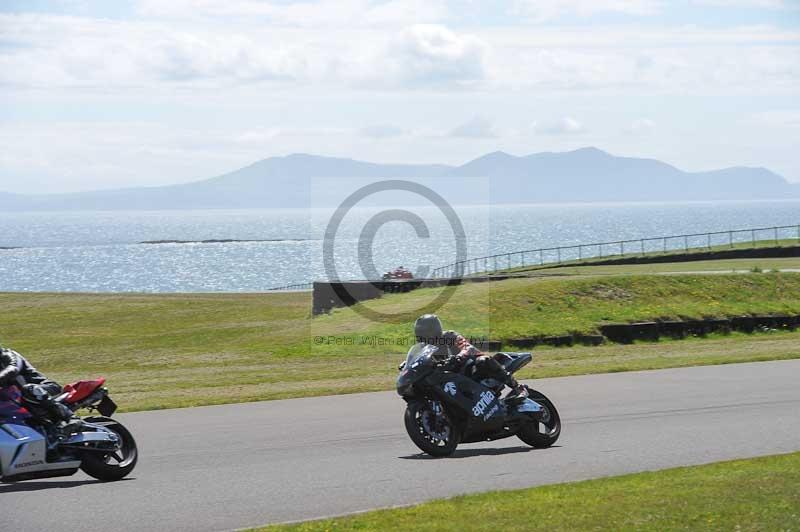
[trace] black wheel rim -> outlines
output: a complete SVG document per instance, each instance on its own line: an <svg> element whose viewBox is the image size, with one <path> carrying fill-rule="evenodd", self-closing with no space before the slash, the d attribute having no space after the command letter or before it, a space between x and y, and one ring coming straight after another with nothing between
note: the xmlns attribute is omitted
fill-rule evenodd
<svg viewBox="0 0 800 532"><path fill-rule="evenodd" d="M105 428L118 436L120 440L120 448L113 452L102 455L102 460L108 467L123 468L128 466L135 460L137 451L135 445L130 437L117 431L107 425Z"/></svg>
<svg viewBox="0 0 800 532"><path fill-rule="evenodd" d="M444 447L448 445L453 433L450 423L440 406L437 414L437 407L431 402L427 402L424 407L417 409L415 417L416 423L421 436L431 445L439 447Z"/></svg>
<svg viewBox="0 0 800 532"><path fill-rule="evenodd" d="M540 416L540 420L533 425L538 433L545 436L554 436L560 429L560 421L557 414L554 415L549 406L545 402L540 401L543 411Z"/></svg>

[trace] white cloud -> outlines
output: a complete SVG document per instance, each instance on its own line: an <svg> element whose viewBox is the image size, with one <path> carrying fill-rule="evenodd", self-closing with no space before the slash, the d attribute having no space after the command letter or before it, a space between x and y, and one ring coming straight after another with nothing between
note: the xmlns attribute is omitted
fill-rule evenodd
<svg viewBox="0 0 800 532"><path fill-rule="evenodd" d="M692 0L693 4L703 5L726 8L741 8L739 7L752 8L781 9L800 9L800 4L790 0Z"/></svg>
<svg viewBox="0 0 800 532"><path fill-rule="evenodd" d="M248 82L270 80L302 80L318 75L326 66L316 61L318 54L300 45L289 46L279 42L257 42L248 36L231 33L175 31L163 25L57 16L19 15L0 15L0 26L14 28L5 38L19 46L0 52L0 84L51 88L55 86L96 87L149 86L160 83L205 81Z"/></svg>
<svg viewBox="0 0 800 532"><path fill-rule="evenodd" d="M401 83L407 85L439 85L446 83L472 82L483 79L487 75L484 62L487 45L477 37L456 33L443 26L424 24L410 27L403 31L399 38L395 39L377 60L385 65L384 71ZM382 78L380 66L375 65L375 73Z"/></svg>
<svg viewBox="0 0 800 532"><path fill-rule="evenodd" d="M485 43L473 36L460 34L438 25L415 25L396 31L323 31L299 29L264 31L224 31L200 26L177 30L169 25L146 22L121 22L102 19L27 14L23 15L0 15L0 26L11 29L3 35L10 45L0 50L0 85L16 87L84 87L153 87L162 84L178 84L198 86L225 86L266 82L305 85L317 84L395 88L410 86L445 87L452 84L461 85L485 78Z"/></svg>
<svg viewBox="0 0 800 532"><path fill-rule="evenodd" d="M6 47L0 48L0 86L27 88L154 88L175 86L220 88L254 84L330 88L403 90L408 88L463 89L534 88L583 90L608 87L639 87L671 91L754 88L791 90L800 80L800 33L766 27L754 27L720 30L687 29L635 31L598 29L588 33L575 30L547 30L532 32L518 28L467 34L438 25L414 25L395 30L352 29L348 30L253 28L237 26L221 29L213 25L175 25L154 21L123 21L35 14L0 15Z"/></svg>
<svg viewBox="0 0 800 532"><path fill-rule="evenodd" d="M638 16L655 15L660 11L662 2L658 0L516 0L516 10L534 22L542 22L567 15L576 15L582 17L588 17L597 13L612 12Z"/></svg>
<svg viewBox="0 0 800 532"><path fill-rule="evenodd" d="M529 87L588 90L611 87L623 89L647 88L662 91L709 91L721 88L727 91L779 89L789 91L800 81L799 35L791 32L773 32L765 28L743 28L738 31L688 31L608 32L598 31L583 39L576 32L557 35L548 31L528 38L518 33L507 36L490 35L485 37L495 52L489 58L491 78L495 84L524 88Z"/></svg>
<svg viewBox="0 0 800 532"><path fill-rule="evenodd" d="M456 127L449 132L449 136L455 137L472 138L495 138L499 136L491 121L483 117L477 116L467 122Z"/></svg>
<svg viewBox="0 0 800 532"><path fill-rule="evenodd" d="M229 24L262 25L313 28L394 27L400 27L421 22L429 23L443 20L448 14L445 0L392 0L384 1L364 0L328 0L281 2L262 0L230 0L223 2L216 0L138 0L137 11L146 17L186 19L186 17L198 19L206 18L217 23L223 19Z"/></svg>
<svg viewBox="0 0 800 532"><path fill-rule="evenodd" d="M534 133L552 135L568 135L581 134L586 132L584 125L576 119L569 117L563 117L558 119L541 122L535 122L532 126Z"/></svg>

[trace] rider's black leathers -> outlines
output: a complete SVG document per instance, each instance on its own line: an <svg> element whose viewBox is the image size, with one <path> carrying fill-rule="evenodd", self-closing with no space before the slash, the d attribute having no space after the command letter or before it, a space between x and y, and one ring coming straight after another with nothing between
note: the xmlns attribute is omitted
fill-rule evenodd
<svg viewBox="0 0 800 532"><path fill-rule="evenodd" d="M454 331L445 331L437 354L441 353L446 359L447 370L462 373L478 381L489 378L495 379L515 390L519 385L516 380L494 357L483 354L460 335Z"/></svg>
<svg viewBox="0 0 800 532"><path fill-rule="evenodd" d="M57 383L48 379L34 367L20 354L10 349L0 348L0 386L18 385L23 391L24 395L28 396L29 385L36 385L47 394L35 397L38 403L49 415L54 421L69 419L71 413L58 406L52 399L62 393L62 387Z"/></svg>

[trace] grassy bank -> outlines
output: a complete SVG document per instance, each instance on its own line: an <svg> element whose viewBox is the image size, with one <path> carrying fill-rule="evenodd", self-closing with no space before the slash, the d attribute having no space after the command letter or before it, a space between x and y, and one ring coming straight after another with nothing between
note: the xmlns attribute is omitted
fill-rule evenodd
<svg viewBox="0 0 800 532"><path fill-rule="evenodd" d="M727 531L796 530L800 527L800 453L734 461L506 492L497 492L459 497L406 508L371 512L342 518L259 529L265 531L429 530L541 530L545 531L598 530L650 530L654 531L689 530L723 530Z"/></svg>
<svg viewBox="0 0 800 532"><path fill-rule="evenodd" d="M800 257L789 257L785 258L757 258L714 260L703 260L675 263L662 263L611 265L566 266L546 268L519 270L519 272L534 275L558 276L621 275L662 274L704 272L744 272L782 270L800 270Z"/></svg>
<svg viewBox="0 0 800 532"><path fill-rule="evenodd" d="M127 410L161 408L385 389L392 388L397 362L410 339L410 323L375 323L352 309L339 309L329 315L311 319L309 293L273 293L269 294L175 294L168 295L70 294L0 294L0 341L28 355L41 370L62 381L101 374L111 379L110 385L121 406ZM800 313L800 273L763 273L722 275L636 276L525 279L462 285L439 311L447 326L471 335L500 339L528 335L594 331L600 323L665 318L719 316L753 313ZM800 357L796 332L719 337L628 346L608 345L597 348L537 349L535 361L522 376L548 376ZM387 313L415 310L431 300L441 289L428 289L368 302L369 308ZM363 340L388 340L385 346Z"/></svg>

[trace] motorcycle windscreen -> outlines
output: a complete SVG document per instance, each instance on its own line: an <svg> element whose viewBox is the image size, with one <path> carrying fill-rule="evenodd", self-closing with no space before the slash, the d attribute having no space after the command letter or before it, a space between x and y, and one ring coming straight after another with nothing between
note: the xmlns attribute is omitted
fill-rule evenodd
<svg viewBox="0 0 800 532"><path fill-rule="evenodd" d="M21 404L22 396L18 386L0 387L0 423L14 419L26 419L32 416Z"/></svg>
<svg viewBox="0 0 800 532"><path fill-rule="evenodd" d="M417 343L410 348L407 355L405 366L407 368L411 368L413 362L422 356L435 353L439 349L435 346L424 343Z"/></svg>

